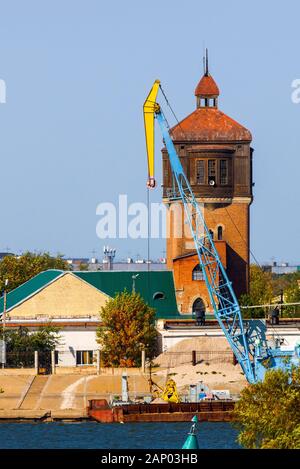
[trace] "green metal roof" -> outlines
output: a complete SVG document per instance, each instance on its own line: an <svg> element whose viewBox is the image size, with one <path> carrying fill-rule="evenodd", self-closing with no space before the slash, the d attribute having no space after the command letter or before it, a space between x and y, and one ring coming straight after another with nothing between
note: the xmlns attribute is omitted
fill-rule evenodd
<svg viewBox="0 0 300 469"><path fill-rule="evenodd" d="M38 292L41 289L60 276L65 271L57 270L48 270L43 272L42 272L32 278L7 294L7 310L8 310L25 300L27 298ZM2 313L4 305L3 304L4 299L1 296L0 301L0 313Z"/></svg>
<svg viewBox="0 0 300 469"><path fill-rule="evenodd" d="M93 272L82 271L73 273L109 296L113 297L119 292L126 290L130 292L133 286L132 275L138 275L135 280L135 289L150 306L156 309L156 315L157 319L175 318L180 316L177 307L173 275L171 271L101 271ZM153 296L159 292L164 293L164 299L154 299Z"/></svg>
<svg viewBox="0 0 300 469"><path fill-rule="evenodd" d="M181 317L177 308L173 275L171 271L154 271L150 272L113 271L99 271L95 272L79 271L77 272L68 272L78 277L109 296L113 297L119 292L126 291L132 291L133 281L132 276L138 274L135 280L135 289L150 306L156 309L156 319L169 319ZM12 291L7 294L7 310L11 309L31 296L59 277L67 272L60 270L48 270L42 272ZM159 292L164 294L164 299L153 299L154 295ZM0 313L3 313L3 296L0 300Z"/></svg>

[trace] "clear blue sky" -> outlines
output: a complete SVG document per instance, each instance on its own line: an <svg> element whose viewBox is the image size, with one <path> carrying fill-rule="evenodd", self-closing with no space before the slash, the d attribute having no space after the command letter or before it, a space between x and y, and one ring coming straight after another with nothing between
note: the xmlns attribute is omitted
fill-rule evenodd
<svg viewBox="0 0 300 469"><path fill-rule="evenodd" d="M220 109L251 130L253 134L255 197L251 210L251 228L252 250L260 261L269 260L274 256L277 260L300 261L299 242L300 105L291 102L291 82L300 76L299 47L299 28L300 4L296 1L277 2L247 1L134 1L18 0L2 1L0 5L0 78L5 80L7 87L7 104L0 104L1 212L0 250L47 250L53 253L61 252L69 256L90 256L94 247L100 253L104 243L96 237L96 205L102 201L116 201L119 193L127 194L130 202L146 200L146 161L142 112L142 103L154 79L160 78L178 117L183 118L195 108L194 89L202 73L203 44L209 48L211 71L221 90ZM130 241L107 242L117 248L118 257L147 253L147 240ZM165 245L163 240L151 244L152 258L161 256ZM152 201L159 201L161 195L159 190L151 195ZM160 140L157 144L157 159L161 145Z"/></svg>

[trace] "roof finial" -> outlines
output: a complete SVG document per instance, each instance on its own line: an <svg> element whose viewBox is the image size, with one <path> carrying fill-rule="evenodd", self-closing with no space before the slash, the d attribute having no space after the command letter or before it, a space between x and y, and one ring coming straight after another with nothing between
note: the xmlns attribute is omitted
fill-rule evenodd
<svg viewBox="0 0 300 469"><path fill-rule="evenodd" d="M205 76L208 76L209 75L208 66L208 50L206 47L205 54L205 63L204 72Z"/></svg>

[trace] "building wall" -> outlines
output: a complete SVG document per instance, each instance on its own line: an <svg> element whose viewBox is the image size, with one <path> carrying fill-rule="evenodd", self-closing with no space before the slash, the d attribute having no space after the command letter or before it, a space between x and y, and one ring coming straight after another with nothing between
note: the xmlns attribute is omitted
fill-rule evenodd
<svg viewBox="0 0 300 469"><path fill-rule="evenodd" d="M214 338L219 341L224 349L231 350L225 338L223 331L219 328L206 326L200 328L194 327L171 330L166 330L162 329L158 331L161 335L161 351L168 351L182 341L187 339L202 338L205 340L208 338ZM274 337L279 336L284 339L285 347L290 350L294 349L300 339L300 332L298 327L287 327L281 326L279 327L268 327L266 336L268 341L274 346ZM192 341L191 347L195 347Z"/></svg>
<svg viewBox="0 0 300 469"><path fill-rule="evenodd" d="M183 313L191 313L193 308L193 304L196 299L200 297L204 302L206 310L211 312L212 308L210 303L208 291L204 280L193 280L192 274L194 269L199 263L197 254L187 257L175 259L173 263L174 274L174 278L176 286L176 297L179 311ZM216 242L216 247L222 262L225 267L227 263L226 258L226 243L223 241Z"/></svg>
<svg viewBox="0 0 300 469"><path fill-rule="evenodd" d="M229 205L223 207L218 204L206 207L204 212L207 225L214 233L214 239L217 239L217 226L220 225L223 227L223 239L226 243L227 273L230 280L232 281L234 290L238 297L243 293L247 292L249 288L249 208L250 200L238 198Z"/></svg>
<svg viewBox="0 0 300 469"><path fill-rule="evenodd" d="M70 327L66 327L60 331L60 345L55 348L59 352L58 357L58 366L76 366L76 351L95 351L99 349L99 345L96 340L96 327L80 327L75 330Z"/></svg>
<svg viewBox="0 0 300 469"><path fill-rule="evenodd" d="M10 310L9 315L12 319L18 317L26 318L41 317L51 318L52 317L83 317L92 316L99 317L101 306L104 306L109 297L77 277L70 273L66 273L40 291L30 298L14 308Z"/></svg>
<svg viewBox="0 0 300 469"><path fill-rule="evenodd" d="M206 202L203 211L205 221L208 227L214 234L215 245L218 245L217 236L217 232L218 226L221 226L223 231L223 240L226 244L226 254L221 258L222 262L226 259L227 272L230 280L232 281L234 290L238 297L243 293L247 292L249 287L249 207L251 199L243 198L238 198L229 204L225 204L213 202ZM167 238L167 265L168 269L174 269L175 284L176 290L181 289L184 282L183 274L179 278L176 272L175 263L175 259L195 250L194 242L191 237L189 227L184 221L183 216L175 215L175 211L171 208L167 212L169 231L169 235ZM188 287L185 291L189 291L192 287L189 283L189 278L190 260L186 259L181 261L181 263L187 263L186 268L187 275L185 281ZM193 283L194 289L193 296L197 295L197 285ZM183 299L184 305L189 304L189 297ZM182 237L177 237L178 233L183 233ZM190 309L186 310L184 308L183 312L190 312ZM198 203L203 201L198 199ZM182 293L182 298L186 293ZM204 294L207 298L208 293Z"/></svg>

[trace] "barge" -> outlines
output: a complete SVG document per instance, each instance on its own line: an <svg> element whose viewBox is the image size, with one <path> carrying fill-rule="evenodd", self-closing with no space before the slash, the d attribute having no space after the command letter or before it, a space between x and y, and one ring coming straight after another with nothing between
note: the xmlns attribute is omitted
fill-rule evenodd
<svg viewBox="0 0 300 469"><path fill-rule="evenodd" d="M223 422L233 421L233 412L236 401L228 401L224 400L193 402L176 403L130 404L123 404L115 406L110 406L106 400L102 399L98 400L90 400L87 412L89 418L98 422L105 423L110 423L117 422L121 423L134 422L175 422L190 421L196 415L199 421L204 421Z"/></svg>

